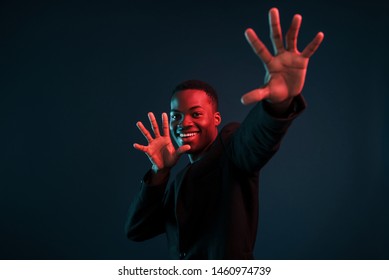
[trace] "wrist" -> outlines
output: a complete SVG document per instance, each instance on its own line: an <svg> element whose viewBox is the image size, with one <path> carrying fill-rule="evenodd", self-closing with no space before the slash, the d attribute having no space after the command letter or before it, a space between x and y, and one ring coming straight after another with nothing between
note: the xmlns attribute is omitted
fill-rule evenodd
<svg viewBox="0 0 389 280"><path fill-rule="evenodd" d="M170 169L172 168L165 168L167 167L162 168L158 168L157 166L153 164L151 168L152 173L154 174L158 174L162 175L164 174L168 174L170 173Z"/></svg>
<svg viewBox="0 0 389 280"><path fill-rule="evenodd" d="M293 102L294 97L290 97L280 102L271 102L266 100L264 103L264 108L272 115L276 117L285 117L289 114L291 110L291 106Z"/></svg>
<svg viewBox="0 0 389 280"><path fill-rule="evenodd" d="M165 184L168 180L170 175L170 168L167 168L159 169L155 166L153 165L151 169L148 174L150 174L149 175L145 181L145 183L151 186L157 186Z"/></svg>

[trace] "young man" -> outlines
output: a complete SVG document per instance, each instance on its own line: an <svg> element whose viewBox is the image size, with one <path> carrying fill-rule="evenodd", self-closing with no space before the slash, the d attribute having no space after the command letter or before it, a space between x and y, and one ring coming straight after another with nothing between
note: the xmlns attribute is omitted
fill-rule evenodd
<svg viewBox="0 0 389 280"><path fill-rule="evenodd" d="M269 11L271 37L275 55L271 55L252 29L247 29L245 35L250 45L263 62L266 69L265 85L242 96L242 104L257 103L240 125L235 123L226 125L219 133L217 128L221 122L221 116L217 108L217 96L213 88L201 81L187 81L177 86L171 98L170 128L167 113L162 113L162 134L153 113L148 114L154 136L138 121L137 126L148 141L148 145L133 144L135 148L145 153L153 165L144 177L140 191L131 204L126 225L127 237L135 241L145 240L166 232L172 258L189 259L252 259L258 221L258 191L259 171L278 149L282 138L292 121L304 108L305 104L300 94L303 87L309 58L316 51L325 36L320 32L301 53L297 49L297 37L301 22L301 15L295 15L286 36L286 47L283 42L278 10L274 8ZM170 171L184 152L188 155L190 162L168 186ZM170 137L170 132L178 147L174 147Z"/></svg>

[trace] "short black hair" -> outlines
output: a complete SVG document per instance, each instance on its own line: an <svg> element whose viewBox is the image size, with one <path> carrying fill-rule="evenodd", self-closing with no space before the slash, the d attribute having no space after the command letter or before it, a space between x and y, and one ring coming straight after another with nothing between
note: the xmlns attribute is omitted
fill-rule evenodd
<svg viewBox="0 0 389 280"><path fill-rule="evenodd" d="M215 111L218 111L218 96L215 89L212 86L205 82L198 80L186 80L186 81L179 83L174 89L172 93L172 96L177 92L189 89L193 89L200 90L204 91L211 100L211 102L214 106Z"/></svg>

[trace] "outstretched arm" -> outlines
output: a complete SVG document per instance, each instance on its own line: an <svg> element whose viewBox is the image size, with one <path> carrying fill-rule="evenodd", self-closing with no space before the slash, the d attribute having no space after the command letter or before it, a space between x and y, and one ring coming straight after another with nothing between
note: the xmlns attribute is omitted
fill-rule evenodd
<svg viewBox="0 0 389 280"><path fill-rule="evenodd" d="M241 101L245 105L262 101L253 108L235 133L228 148L232 159L237 166L246 171L258 171L276 152L280 145L281 141L292 121L304 108L305 104L302 98L298 98L303 88L309 59L315 52L324 38L323 33L319 32L302 52L297 51L297 40L302 18L300 15L295 15L286 36L286 44L284 45L278 11L275 7L269 11L269 20L271 39L274 51L273 56L252 29L247 29L245 33L247 39L254 51L262 61L266 71L264 86L253 90L242 96ZM291 106L293 100L293 111Z"/></svg>
<svg viewBox="0 0 389 280"><path fill-rule="evenodd" d="M284 45L278 9L273 7L269 12L269 20L271 39L274 51L273 56L267 48L252 29L247 29L245 33L246 38L254 51L263 62L266 72L264 84L261 88L255 89L242 96L241 101L245 105L265 100L269 103L271 108L277 113L281 114L286 111L289 107L293 98L301 93L303 88L309 59L316 51L324 38L324 34L320 31L314 38L305 48L301 53L297 48L297 39L302 19L301 15L296 14L293 18L291 25L286 35L286 44Z"/></svg>

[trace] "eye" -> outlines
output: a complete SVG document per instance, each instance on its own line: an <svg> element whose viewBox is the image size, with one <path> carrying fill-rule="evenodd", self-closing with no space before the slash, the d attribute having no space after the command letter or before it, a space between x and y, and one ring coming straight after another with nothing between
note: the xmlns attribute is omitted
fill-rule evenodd
<svg viewBox="0 0 389 280"><path fill-rule="evenodd" d="M181 118L180 114L171 114L171 120L175 121L180 119Z"/></svg>
<svg viewBox="0 0 389 280"><path fill-rule="evenodd" d="M199 112L195 112L191 115L195 118L199 118L202 114Z"/></svg>

